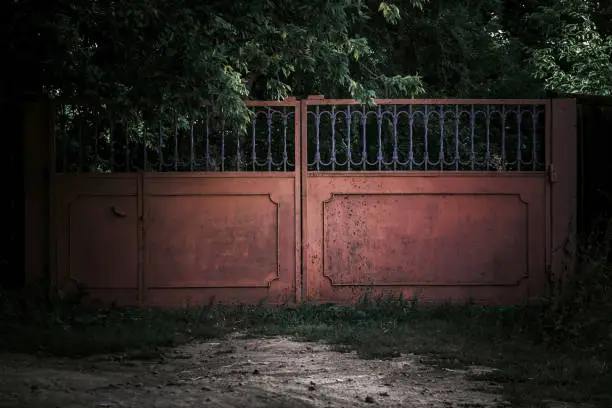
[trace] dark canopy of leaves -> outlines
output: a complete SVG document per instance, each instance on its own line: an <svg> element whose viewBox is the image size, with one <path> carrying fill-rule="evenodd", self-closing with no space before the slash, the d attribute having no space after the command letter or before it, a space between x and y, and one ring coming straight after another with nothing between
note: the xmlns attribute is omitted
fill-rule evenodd
<svg viewBox="0 0 612 408"><path fill-rule="evenodd" d="M118 0L55 1L13 0L4 2L1 26L10 73L4 93L9 97L45 93L50 96L80 96L129 109L163 109L166 105L189 111L209 99L229 118L244 121L244 99L282 99L288 95L303 97L310 94L352 98L433 96L446 97L538 97L547 89L568 92L609 94L612 89L612 1L576 0L396 0L388 3L377 0L246 0L242 1L146 0Z"/></svg>

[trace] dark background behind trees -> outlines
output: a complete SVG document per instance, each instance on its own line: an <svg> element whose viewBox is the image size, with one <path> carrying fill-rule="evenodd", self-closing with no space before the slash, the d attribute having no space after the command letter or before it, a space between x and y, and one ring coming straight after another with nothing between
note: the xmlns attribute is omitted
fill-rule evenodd
<svg viewBox="0 0 612 408"><path fill-rule="evenodd" d="M131 109L159 108L166 105L186 111L198 108L203 100L213 100L231 118L244 121L242 99L281 99L288 95L323 94L330 98L351 97L532 97L543 96L546 90L574 93L608 95L612 89L612 1L575 0L396 0L388 3L377 0L247 0L243 1L143 0L119 1L110 0L68 1L11 0L4 2L1 29L6 49L2 51L7 69L2 92L7 100L26 95L80 96Z"/></svg>

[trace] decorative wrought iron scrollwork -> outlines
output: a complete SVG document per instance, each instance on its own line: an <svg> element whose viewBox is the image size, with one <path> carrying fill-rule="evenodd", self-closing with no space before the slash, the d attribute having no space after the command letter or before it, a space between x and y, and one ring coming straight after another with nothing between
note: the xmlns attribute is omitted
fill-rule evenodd
<svg viewBox="0 0 612 408"><path fill-rule="evenodd" d="M308 129L308 168L313 171L358 170L398 171L405 170L507 171L540 171L544 169L544 105L523 106L519 105L415 105L381 105L370 107L363 105L330 106L320 105L311 105L307 113Z"/></svg>
<svg viewBox="0 0 612 408"><path fill-rule="evenodd" d="M208 107L204 107L201 114L196 117L176 114L172 115L146 116L140 114L129 117L116 118L104 110L72 105L58 106L56 117L56 159L58 172L73 172L104 173L145 171L154 172L189 172L197 171L216 172L239 171L291 171L295 169L294 157L295 147L295 112L293 107L251 107L251 121L245 133L225 126Z"/></svg>
<svg viewBox="0 0 612 408"><path fill-rule="evenodd" d="M544 171L545 104L513 105L505 103L480 105L442 104L342 105L324 105L324 99L320 105L310 105L306 113L308 147L307 151L308 169L312 171L361 171L442 170L469 171ZM119 118L105 109L68 105L60 105L56 117L57 172L92 172L96 173L145 171L160 172L294 171L296 115L294 106L251 106L251 120L245 133L227 126L206 106L198 116L140 114Z"/></svg>

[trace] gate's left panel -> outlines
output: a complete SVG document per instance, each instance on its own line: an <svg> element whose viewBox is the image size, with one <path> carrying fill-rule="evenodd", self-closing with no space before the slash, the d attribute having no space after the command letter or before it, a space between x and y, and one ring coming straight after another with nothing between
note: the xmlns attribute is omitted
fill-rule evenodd
<svg viewBox="0 0 612 408"><path fill-rule="evenodd" d="M295 113L300 104L293 99L280 102L248 102L250 116L242 126L229 126L212 106L204 106L189 114L172 109L141 111L112 111L106 106L58 105L55 124L56 142L55 146L56 170L54 180L55 199L53 232L58 283L62 285L81 284L91 293L103 300L126 304L136 303L160 306L178 306L208 303L290 303L299 301L300 219L300 182L298 160L299 116Z"/></svg>
<svg viewBox="0 0 612 408"><path fill-rule="evenodd" d="M110 175L88 175L60 174L55 177L55 189L56 193L54 222L56 257L56 282L60 289L73 291L80 286L87 295L85 301L108 304L115 302L122 305L134 305L139 303L138 246L138 182L136 174Z"/></svg>
<svg viewBox="0 0 612 408"><path fill-rule="evenodd" d="M190 304L237 303L264 303L279 304L295 302L296 284L296 226L294 177L287 173L276 174L272 177L265 173L235 175L229 174L147 174L144 179L144 270L145 300L148 305L179 306Z"/></svg>
<svg viewBox="0 0 612 408"><path fill-rule="evenodd" d="M82 289L86 303L103 304L135 305L141 303L139 251L139 220L141 216L141 207L139 199L139 174L135 165L139 156L134 150L135 140L128 124L130 118L112 115L105 106L71 103L55 103L53 119L54 141L52 154L55 170L51 179L52 205L52 218L50 227L52 278L54 286L66 293Z"/></svg>
<svg viewBox="0 0 612 408"><path fill-rule="evenodd" d="M281 102L248 101L250 116L246 128L227 125L211 107L203 107L196 116L169 121L167 126L161 126L155 135L155 146L148 151L148 167L143 176L143 272L144 302L149 305L170 306L223 303L255 303L284 304L298 301L300 250L300 179L296 170L298 159L299 116L296 112L300 102L288 100Z"/></svg>

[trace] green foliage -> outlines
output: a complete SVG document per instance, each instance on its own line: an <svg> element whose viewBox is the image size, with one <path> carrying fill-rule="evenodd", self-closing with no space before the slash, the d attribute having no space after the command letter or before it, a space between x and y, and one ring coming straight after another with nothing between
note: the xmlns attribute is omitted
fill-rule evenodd
<svg viewBox="0 0 612 408"><path fill-rule="evenodd" d="M535 77L543 80L546 88L557 92L602 95L610 95L612 91L612 35L599 32L593 18L593 2L586 0L560 0L549 6L543 6L529 17L528 23L539 26L540 30L547 33L547 38L543 45L531 51L532 60L535 70Z"/></svg>
<svg viewBox="0 0 612 408"><path fill-rule="evenodd" d="M244 125L247 117L243 99L249 98L281 100L290 94L301 96L320 94L367 99L378 95L380 88L396 88L404 94L414 95L423 90L418 77L406 75L386 76L376 67L374 53L366 39L356 34L355 27L365 24L377 10L368 8L362 1L322 0L307 2L256 0L244 2L211 1L203 3L180 0L169 2L158 0L72 2L60 0L42 9L27 1L12 3L13 28L11 34L13 59L18 63L36 65L44 73L38 85L52 96L80 96L113 105L115 111L158 109L169 106L186 113L196 110L209 99L227 120ZM384 2L380 9L386 21L397 23L399 9ZM38 37L42 54L34 57L24 46L34 36ZM30 24L26 35L15 28L20 24ZM415 1L415 6L422 6L423 1Z"/></svg>
<svg viewBox="0 0 612 408"><path fill-rule="evenodd" d="M388 20L391 24L395 24L399 22L401 18L400 11L398 7L392 4L387 3L383 1L379 6L379 11L383 13L384 18Z"/></svg>
<svg viewBox="0 0 612 408"><path fill-rule="evenodd" d="M503 2L487 0L464 2L448 0L438 0L417 4L407 1L395 1L400 11L401 23L382 27L383 16L374 16L369 24L359 27L359 33L365 37L378 52L382 69L388 76L418 73L423 76L425 95L432 97L520 97L537 96L540 87L522 62L520 43L509 37L503 27L500 18L504 11ZM399 97L390 90L386 97Z"/></svg>
<svg viewBox="0 0 612 408"><path fill-rule="evenodd" d="M563 92L609 94L612 79L610 56L612 48L609 1L495 0L456 1L452 0L317 0L308 2L259 0L232 2L217 0L200 3L184 0L87 1L80 4L63 0L43 4L30 0L4 3L2 34L7 40L6 59L12 61L12 94L44 91L51 96L80 96L105 103L106 107L118 112L174 109L189 114L209 99L226 120L244 126L247 117L243 99L282 99L289 95L300 97L319 93L331 98L349 97L362 100L425 95L433 97L521 97L540 96L545 88Z"/></svg>
<svg viewBox="0 0 612 408"><path fill-rule="evenodd" d="M603 218L596 223L588 237L580 243L578 255L578 266L575 271L571 271L568 281L564 283L564 288L554 300L544 322L542 333L545 341L552 344L570 346L583 350L588 349L598 354L610 349L612 341L612 220Z"/></svg>

